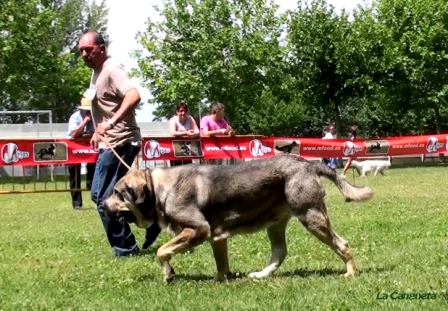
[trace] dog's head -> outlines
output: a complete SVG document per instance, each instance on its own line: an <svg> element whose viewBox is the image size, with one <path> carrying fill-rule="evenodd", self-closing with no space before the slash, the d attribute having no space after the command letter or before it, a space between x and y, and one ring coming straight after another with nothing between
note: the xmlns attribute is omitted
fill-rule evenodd
<svg viewBox="0 0 448 311"><path fill-rule="evenodd" d="M134 223L139 227L143 228L147 228L155 222L155 196L154 191L150 182L151 178L149 170L132 170L118 181L114 187L113 193L103 204L103 209L107 216L113 219Z"/></svg>
<svg viewBox="0 0 448 311"><path fill-rule="evenodd" d="M53 143L50 145L50 149L54 150L55 148L56 150L56 145L57 144Z"/></svg>

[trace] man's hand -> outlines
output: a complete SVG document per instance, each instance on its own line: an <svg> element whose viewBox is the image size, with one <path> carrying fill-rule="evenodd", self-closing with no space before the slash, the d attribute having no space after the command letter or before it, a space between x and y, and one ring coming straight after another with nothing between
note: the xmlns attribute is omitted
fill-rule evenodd
<svg viewBox="0 0 448 311"><path fill-rule="evenodd" d="M103 121L97 125L96 134L102 136L104 135L106 131L111 129L112 127L107 121Z"/></svg>
<svg viewBox="0 0 448 311"><path fill-rule="evenodd" d="M93 150L97 150L98 148L98 143L96 134L95 132L92 136L92 138L90 140L90 145Z"/></svg>

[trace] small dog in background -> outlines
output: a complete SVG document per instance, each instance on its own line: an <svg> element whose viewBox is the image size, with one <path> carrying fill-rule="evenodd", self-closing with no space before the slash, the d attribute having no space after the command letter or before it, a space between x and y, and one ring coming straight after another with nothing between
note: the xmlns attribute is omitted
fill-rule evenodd
<svg viewBox="0 0 448 311"><path fill-rule="evenodd" d="M43 159L45 155L49 155L51 159L55 159L56 144L52 142L48 148L44 148L40 149L38 153L39 157L39 159Z"/></svg>
<svg viewBox="0 0 448 311"><path fill-rule="evenodd" d="M379 172L382 175L384 175L384 171L388 169L391 165L390 158L387 160L371 160L359 161L353 160L351 164L351 166L355 167L360 175L362 176L360 177L366 177L367 172L368 173L373 173L375 177Z"/></svg>
<svg viewBox="0 0 448 311"><path fill-rule="evenodd" d="M286 154L290 154L293 148L299 145L298 144L296 141L293 141L292 143L281 146L282 147L276 146L275 148L279 151Z"/></svg>

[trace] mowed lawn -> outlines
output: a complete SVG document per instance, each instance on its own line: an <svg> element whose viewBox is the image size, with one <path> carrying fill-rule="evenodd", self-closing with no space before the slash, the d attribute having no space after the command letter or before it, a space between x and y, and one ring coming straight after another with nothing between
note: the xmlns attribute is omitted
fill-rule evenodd
<svg viewBox="0 0 448 311"><path fill-rule="evenodd" d="M296 219L291 221L287 231L288 255L283 265L272 278L261 280L250 280L247 273L263 268L269 259L270 249L265 233L234 237L229 244L232 270L239 275L225 283L214 283L215 266L210 246L206 243L198 247L193 253L177 255L172 262L178 276L172 284L164 284L154 249L138 257L114 260L99 219L88 194L84 193L85 211L75 211L71 209L69 193L49 193L0 195L0 310L260 310L447 310L448 266L447 201L448 167L432 167L392 169L383 177L356 178L356 184L369 184L375 191L374 199L364 203L345 203L341 195L333 184L325 182L329 215L335 230L350 243L359 272L355 278L344 279L344 264L330 249L308 233ZM437 299L397 299L398 293L435 294ZM145 231L133 227L141 245ZM156 241L156 247L170 239L165 233ZM386 294L388 299L376 299ZM351 171L348 179L352 180Z"/></svg>

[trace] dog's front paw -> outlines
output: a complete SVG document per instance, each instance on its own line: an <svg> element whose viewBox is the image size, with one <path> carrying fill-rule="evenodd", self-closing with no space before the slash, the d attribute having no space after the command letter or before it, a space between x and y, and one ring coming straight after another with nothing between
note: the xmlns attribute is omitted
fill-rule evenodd
<svg viewBox="0 0 448 311"><path fill-rule="evenodd" d="M174 280L175 276L175 272L173 268L171 266L170 269L164 270L164 279L165 283L169 284L170 283Z"/></svg>
<svg viewBox="0 0 448 311"><path fill-rule="evenodd" d="M353 272L346 272L344 275L345 278L354 277L355 275L355 273Z"/></svg>
<svg viewBox="0 0 448 311"><path fill-rule="evenodd" d="M227 273L217 272L214 278L214 281L217 282L225 282L230 274L231 273Z"/></svg>
<svg viewBox="0 0 448 311"><path fill-rule="evenodd" d="M259 279L264 278L270 275L268 274L270 273L267 273L263 271L258 271L260 272L252 272L248 274L249 278Z"/></svg>

